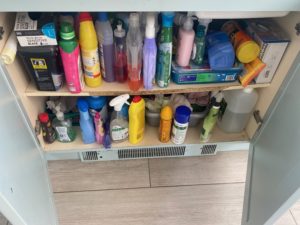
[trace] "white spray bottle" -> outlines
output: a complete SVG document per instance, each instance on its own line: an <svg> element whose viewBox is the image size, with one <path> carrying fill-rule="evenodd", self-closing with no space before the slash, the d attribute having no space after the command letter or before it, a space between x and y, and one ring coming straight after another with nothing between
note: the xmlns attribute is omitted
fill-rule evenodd
<svg viewBox="0 0 300 225"><path fill-rule="evenodd" d="M112 116L110 124L110 135L113 142L122 142L128 139L128 121L124 117L121 112L122 107L125 103L129 105L128 100L130 96L128 94L124 94L116 97L111 100L109 104L112 107L114 107L115 113L112 114Z"/></svg>

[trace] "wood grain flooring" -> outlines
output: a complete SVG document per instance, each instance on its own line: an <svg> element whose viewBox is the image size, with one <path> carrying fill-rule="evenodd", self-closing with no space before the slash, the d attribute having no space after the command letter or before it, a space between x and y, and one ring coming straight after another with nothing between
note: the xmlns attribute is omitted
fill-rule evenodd
<svg viewBox="0 0 300 225"><path fill-rule="evenodd" d="M215 156L135 160L109 162L83 163L77 160L57 161L49 162L49 170L53 186L60 225L117 225L121 224L138 225L196 225L200 224L209 225L237 225L241 224L242 209L247 159L247 151L233 151L231 152L220 152ZM295 218L300 218L300 204L285 213L274 225L297 225ZM296 215L294 219L291 212Z"/></svg>

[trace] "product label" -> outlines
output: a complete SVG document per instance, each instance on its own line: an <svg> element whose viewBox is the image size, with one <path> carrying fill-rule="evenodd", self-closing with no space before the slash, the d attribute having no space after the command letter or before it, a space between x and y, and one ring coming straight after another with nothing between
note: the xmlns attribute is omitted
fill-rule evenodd
<svg viewBox="0 0 300 225"><path fill-rule="evenodd" d="M37 20L31 20L27 12L18 12L16 18L14 30L16 31L27 30L36 30L37 28Z"/></svg>
<svg viewBox="0 0 300 225"><path fill-rule="evenodd" d="M123 127L116 125L112 127L112 137L111 137L113 141L117 141L127 139L128 137L128 128Z"/></svg>
<svg viewBox="0 0 300 225"><path fill-rule="evenodd" d="M67 128L65 127L56 127L57 135L58 140L62 142L70 142L71 140L68 135Z"/></svg>
<svg viewBox="0 0 300 225"><path fill-rule="evenodd" d="M171 138L172 136L172 142L176 144L183 144L185 139L188 127L188 123L183 124L179 123L176 121L174 121L174 124L172 129L172 133Z"/></svg>
<svg viewBox="0 0 300 225"><path fill-rule="evenodd" d="M43 58L30 58L32 65L32 67L36 70L41 70L39 69L45 70L47 69L47 65L45 59Z"/></svg>
<svg viewBox="0 0 300 225"><path fill-rule="evenodd" d="M82 54L82 58L85 75L91 78L94 78L100 76L100 65L99 61L98 48L94 49L96 50L88 50L90 51L81 50Z"/></svg>
<svg viewBox="0 0 300 225"><path fill-rule="evenodd" d="M63 75L61 74L52 74L53 83L56 89L58 89L62 86L63 80Z"/></svg>
<svg viewBox="0 0 300 225"><path fill-rule="evenodd" d="M157 83L159 87L165 87L169 84L170 80L171 67L172 55L172 43L161 43L159 46L158 60L157 71Z"/></svg>
<svg viewBox="0 0 300 225"><path fill-rule="evenodd" d="M101 69L101 73L104 79L105 77L105 68L104 55L104 51L103 46L100 42L99 47L99 53L100 61Z"/></svg>

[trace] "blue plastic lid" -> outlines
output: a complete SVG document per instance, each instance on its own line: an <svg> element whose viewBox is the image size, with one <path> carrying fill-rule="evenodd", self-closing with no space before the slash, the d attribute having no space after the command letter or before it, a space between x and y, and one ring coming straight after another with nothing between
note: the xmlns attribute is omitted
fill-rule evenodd
<svg viewBox="0 0 300 225"><path fill-rule="evenodd" d="M183 105L178 107L177 106L175 113L175 117L174 117L177 122L180 123L185 124L183 123L188 123L190 118L191 110L189 107Z"/></svg>
<svg viewBox="0 0 300 225"><path fill-rule="evenodd" d="M101 109L106 105L107 101L107 97L103 96L89 96L91 97L87 97L87 99L86 99L90 108L92 109L99 110Z"/></svg>
<svg viewBox="0 0 300 225"><path fill-rule="evenodd" d="M87 112L89 107L88 106L88 102L83 98L78 98L77 102L77 106L79 110L79 111L83 112Z"/></svg>
<svg viewBox="0 0 300 225"><path fill-rule="evenodd" d="M224 43L219 43L215 45L208 48L208 58L210 66L210 68L215 70L222 69L229 69L233 67L235 60L235 52L233 47L231 43L227 42L222 42Z"/></svg>
<svg viewBox="0 0 300 225"><path fill-rule="evenodd" d="M98 20L104 22L108 20L108 17L106 12L99 12L98 15Z"/></svg>
<svg viewBox="0 0 300 225"><path fill-rule="evenodd" d="M163 27L172 27L173 25L173 19L175 14L173 13L175 12L162 12L162 23Z"/></svg>

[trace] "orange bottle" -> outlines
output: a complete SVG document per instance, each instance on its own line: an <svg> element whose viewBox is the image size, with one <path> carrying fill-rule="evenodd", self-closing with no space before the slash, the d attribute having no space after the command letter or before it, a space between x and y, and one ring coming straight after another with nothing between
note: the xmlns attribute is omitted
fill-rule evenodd
<svg viewBox="0 0 300 225"><path fill-rule="evenodd" d="M164 143L169 142L171 133L172 123L172 118L173 112L172 114L172 109L170 106L166 106L162 108L160 115L160 121L159 136L159 140Z"/></svg>

